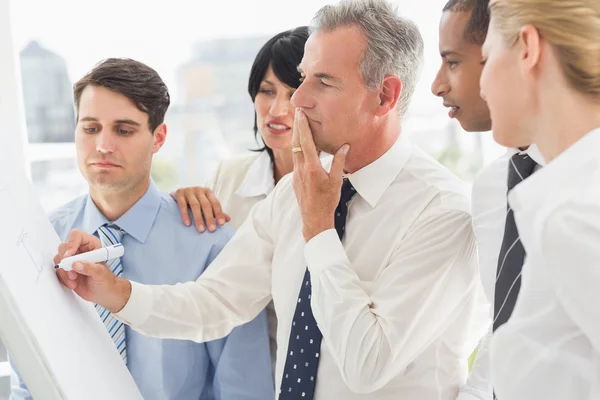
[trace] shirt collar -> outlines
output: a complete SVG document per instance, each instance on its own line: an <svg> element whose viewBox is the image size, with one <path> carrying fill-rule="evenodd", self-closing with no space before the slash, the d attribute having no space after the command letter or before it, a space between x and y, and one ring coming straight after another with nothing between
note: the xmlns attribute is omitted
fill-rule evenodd
<svg viewBox="0 0 600 400"><path fill-rule="evenodd" d="M348 178L358 193L371 207L375 207L387 189L398 175L403 168L413 152L413 148L409 139L401 135L390 149L379 158L370 164L351 174L343 175ZM332 159L327 162L331 164Z"/></svg>
<svg viewBox="0 0 600 400"><path fill-rule="evenodd" d="M267 196L274 188L273 166L269 154L265 151L263 151L252 163L242 182L236 191L236 195L243 197L248 197Z"/></svg>
<svg viewBox="0 0 600 400"><path fill-rule="evenodd" d="M600 128L590 132L564 151L556 158L539 171L534 174L518 185L509 194L509 200L511 207L517 211L538 206L540 202L549 197L552 192L559 191L573 179L574 172L581 168L581 166L597 159L597 154L589 149L596 149L600 148Z"/></svg>
<svg viewBox="0 0 600 400"><path fill-rule="evenodd" d="M538 148L537 145L533 144L526 150L526 152L538 165L542 166L542 167L546 165L546 162Z"/></svg>
<svg viewBox="0 0 600 400"><path fill-rule="evenodd" d="M92 233L96 232L99 227L107 223L112 222L141 243L145 242L153 225L160 208L161 200L161 195L151 179L149 187L143 197L139 200L124 214L117 221L109 221L100 211L97 207L89 194L86 200L82 228L85 232Z"/></svg>
<svg viewBox="0 0 600 400"><path fill-rule="evenodd" d="M509 148L507 152L509 157L517 153L529 155L536 163L542 167L546 165L546 162L540 152L538 147L534 143L525 150L521 150L517 148Z"/></svg>

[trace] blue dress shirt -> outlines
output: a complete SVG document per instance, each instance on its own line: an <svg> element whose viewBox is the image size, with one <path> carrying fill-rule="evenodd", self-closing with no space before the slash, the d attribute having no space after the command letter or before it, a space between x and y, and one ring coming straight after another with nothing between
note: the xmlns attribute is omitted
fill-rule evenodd
<svg viewBox="0 0 600 400"><path fill-rule="evenodd" d="M191 341L158 339L145 336L126 326L126 340L129 370L145 400L269 400L274 398L274 387L272 375L266 316L264 310L255 320L236 328L226 338L199 344ZM176 202L169 195L159 192L151 181L149 189L138 202L114 223L125 231L122 242L126 250L122 258L124 278L145 284L165 284L170 285L197 279L223 248L233 234L227 226L214 232L198 233L194 226L186 227L182 222ZM61 240L66 240L71 229L77 228L93 234L99 227L108 222L88 195L84 195L53 211L49 217ZM28 400L33 399L17 372L13 371L11 400Z"/></svg>

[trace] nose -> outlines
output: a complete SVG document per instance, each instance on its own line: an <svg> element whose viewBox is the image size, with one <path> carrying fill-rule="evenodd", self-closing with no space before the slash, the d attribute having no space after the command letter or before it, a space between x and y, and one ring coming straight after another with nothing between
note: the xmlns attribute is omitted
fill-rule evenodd
<svg viewBox="0 0 600 400"><path fill-rule="evenodd" d="M436 96L441 97L450 92L450 86L447 82L445 75L442 70L442 68L440 68L432 84L431 88L431 92Z"/></svg>
<svg viewBox="0 0 600 400"><path fill-rule="evenodd" d="M296 89L291 99L291 103L294 108L309 109L314 108L315 104L309 89L304 82Z"/></svg>
<svg viewBox="0 0 600 400"><path fill-rule="evenodd" d="M96 151L103 153L111 153L115 151L115 145L114 136L109 130L103 130L96 135Z"/></svg>
<svg viewBox="0 0 600 400"><path fill-rule="evenodd" d="M290 101L289 94L284 91L280 91L277 96L274 100L271 105L270 112L271 115L276 117L280 116L284 116L288 114L292 106Z"/></svg>

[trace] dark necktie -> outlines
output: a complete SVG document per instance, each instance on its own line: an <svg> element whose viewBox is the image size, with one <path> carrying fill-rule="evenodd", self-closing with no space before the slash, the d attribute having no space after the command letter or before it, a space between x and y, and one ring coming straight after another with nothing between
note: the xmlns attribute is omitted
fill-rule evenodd
<svg viewBox="0 0 600 400"><path fill-rule="evenodd" d="M296 305L289 341L288 348L279 397L279 400L290 400L303 399L312 400L314 396L322 336L313 315L311 307L311 282L310 273L307 267ZM356 192L348 180L344 178L340 200L335 213L335 227L341 241L343 237L348 208L347 204Z"/></svg>
<svg viewBox="0 0 600 400"><path fill-rule="evenodd" d="M525 256L525 251L520 240L512 209L508 205L508 210L505 223L504 235L498 261L495 290L494 307L494 318L493 329L494 331L503 324L507 322L513 312L517 299L520 287L521 279L521 273ZM508 178L508 193L519 183L531 175L534 171L537 163L526 154L514 154L509 161Z"/></svg>

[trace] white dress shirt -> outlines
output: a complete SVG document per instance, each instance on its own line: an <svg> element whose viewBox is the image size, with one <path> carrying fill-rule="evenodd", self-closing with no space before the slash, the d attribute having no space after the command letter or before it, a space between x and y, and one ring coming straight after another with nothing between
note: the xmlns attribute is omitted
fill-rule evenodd
<svg viewBox="0 0 600 400"><path fill-rule="evenodd" d="M255 207L232 240L199 280L174 286L144 286L133 282L131 297L117 317L141 332L155 336L206 341L224 336L235 326L252 319L273 298L278 318L277 392L280 385L298 293L307 265L311 273L312 285L311 307L323 336L315 395L316 400L395 399L454 400L467 372L467 357L472 349L468 339L472 326L479 279L469 207L464 184L434 160L414 147L402 138L379 159L348 177L358 193L350 202L344 239L341 243L334 229L327 230L305 244L302 234L302 221L290 175L286 176L269 196Z"/></svg>
<svg viewBox="0 0 600 400"><path fill-rule="evenodd" d="M230 225L238 229L246 219L251 209L259 202L265 199L270 192L274 189L275 185L273 164L266 150L259 153L253 153L230 158L221 162L206 186L211 189L221 204L222 208L231 218ZM270 350L273 368L275 374L277 347L277 318L273 303L269 302L266 308L269 333Z"/></svg>
<svg viewBox="0 0 600 400"><path fill-rule="evenodd" d="M206 186L212 190L225 212L230 215L232 219L230 223L236 229L240 227L247 217L252 207L265 198L275 188L273 165L267 151L252 153L230 158L221 162Z"/></svg>
<svg viewBox="0 0 600 400"><path fill-rule="evenodd" d="M497 330L492 341L492 375L498 400L595 400L600 399L600 158L600 128L589 133L561 154L541 170L516 187L508 196L527 256L522 275L522 285L515 309L509 321Z"/></svg>
<svg viewBox="0 0 600 400"><path fill-rule="evenodd" d="M477 355L470 374L465 385L461 386L460 393L457 400L493 400L493 393L489 349L492 332L492 321L494 310L494 298L498 258L504 235L505 222L507 213L507 190L508 166L510 159L519 149L509 148L505 154L492 162L479 174L473 185L472 192L472 203L473 225L477 243L482 287L485 293L480 302L484 307L487 302L490 328L481 340ZM542 167L545 163L537 147L533 144L525 152Z"/></svg>

